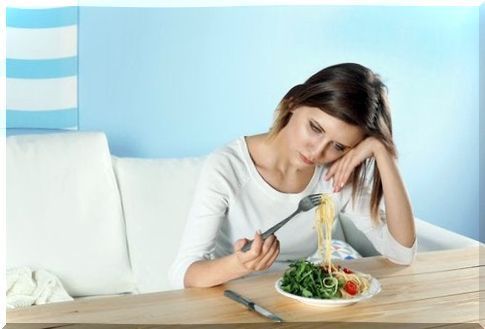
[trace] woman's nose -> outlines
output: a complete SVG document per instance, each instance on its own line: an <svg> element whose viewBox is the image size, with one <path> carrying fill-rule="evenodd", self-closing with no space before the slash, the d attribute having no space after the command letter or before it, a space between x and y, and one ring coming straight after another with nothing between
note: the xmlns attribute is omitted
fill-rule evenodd
<svg viewBox="0 0 485 329"><path fill-rule="evenodd" d="M330 141L325 138L315 142L313 146L312 153L311 155L313 160L316 160L323 156L324 153L326 149L330 142Z"/></svg>

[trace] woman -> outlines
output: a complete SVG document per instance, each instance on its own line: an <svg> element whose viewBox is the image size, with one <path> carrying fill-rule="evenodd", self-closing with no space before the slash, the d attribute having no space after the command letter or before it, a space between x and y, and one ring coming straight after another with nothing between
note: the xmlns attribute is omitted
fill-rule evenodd
<svg viewBox="0 0 485 329"><path fill-rule="evenodd" d="M365 234L381 254L397 264L411 264L416 252L416 240L412 208L396 163L396 152L392 137L392 127L385 86L377 75L367 68L358 64L348 63L328 67L311 76L305 83L293 87L280 102L273 125L268 133L240 138L211 154L202 169L179 252L169 274L173 287L211 287L259 271L276 268L278 263L309 256L317 250L317 240L313 225L315 213L310 211L299 214L276 233L263 241L260 230L265 230L293 212L302 198L313 193L334 193L335 210L349 215L358 229ZM249 251L243 253L242 248L254 234L254 241Z"/></svg>

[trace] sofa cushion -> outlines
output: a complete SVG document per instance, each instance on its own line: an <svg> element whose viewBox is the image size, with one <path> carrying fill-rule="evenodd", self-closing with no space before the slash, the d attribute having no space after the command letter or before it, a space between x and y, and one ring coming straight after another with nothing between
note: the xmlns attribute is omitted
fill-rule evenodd
<svg viewBox="0 0 485 329"><path fill-rule="evenodd" d="M332 239L331 246L331 259L336 260L346 260L362 258L362 257L351 245L344 241L336 239ZM318 250L311 256L307 258L308 261L320 263L324 261L325 253L326 243L324 243L323 255L320 255L320 252Z"/></svg>
<svg viewBox="0 0 485 329"><path fill-rule="evenodd" d="M112 166L108 145L105 135L101 133L58 133L60 134L27 135L7 137L6 158L7 184L7 209L6 213L7 225L7 268L26 266L36 269L45 269L59 277L67 292L72 296L114 294L133 291L134 281L129 262L120 198Z"/></svg>
<svg viewBox="0 0 485 329"><path fill-rule="evenodd" d="M203 157L172 159L157 159L123 158L113 157L113 163L120 188L127 231L127 236L131 262L139 293L169 290L168 269L175 258L183 232L189 208L191 204L197 178L204 159Z"/></svg>

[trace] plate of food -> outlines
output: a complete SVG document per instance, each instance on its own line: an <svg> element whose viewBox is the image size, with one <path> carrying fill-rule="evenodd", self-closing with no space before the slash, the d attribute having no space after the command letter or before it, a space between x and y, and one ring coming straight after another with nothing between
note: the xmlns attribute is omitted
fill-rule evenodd
<svg viewBox="0 0 485 329"><path fill-rule="evenodd" d="M367 274L358 272L354 272L347 268L336 265L331 265L332 270L330 272L328 266L320 264L315 264L306 260L300 260L291 263L281 279L276 281L275 288L282 295L306 304L323 307L334 307L347 306L371 298L380 292L382 288L378 280Z"/></svg>
<svg viewBox="0 0 485 329"><path fill-rule="evenodd" d="M371 298L380 292L382 288L380 282L368 274L361 273L339 265L332 264L331 250L332 228L334 217L334 205L330 194L322 194L320 203L317 208L314 226L317 232L318 250L323 261L315 262L303 259L292 262L281 278L275 282L275 288L282 295L310 305L325 307L334 307L347 306Z"/></svg>

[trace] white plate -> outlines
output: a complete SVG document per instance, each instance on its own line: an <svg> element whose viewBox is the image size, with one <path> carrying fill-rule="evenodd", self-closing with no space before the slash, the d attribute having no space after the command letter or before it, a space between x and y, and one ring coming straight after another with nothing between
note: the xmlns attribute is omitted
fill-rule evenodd
<svg viewBox="0 0 485 329"><path fill-rule="evenodd" d="M380 282L376 278L371 277L370 286L367 292L356 297L348 299L321 299L304 297L292 294L285 291L281 288L282 277L276 281L275 285L275 289L281 294L286 297L294 299L305 304L322 307L339 307L351 305L356 303L370 298L376 295L382 290Z"/></svg>

